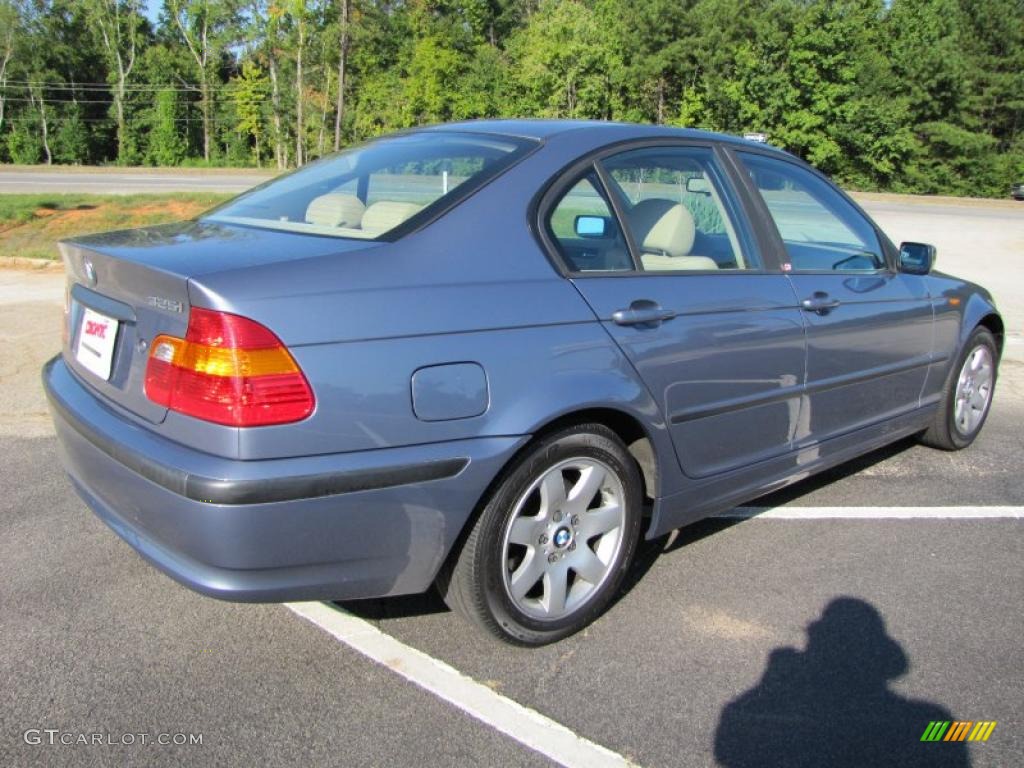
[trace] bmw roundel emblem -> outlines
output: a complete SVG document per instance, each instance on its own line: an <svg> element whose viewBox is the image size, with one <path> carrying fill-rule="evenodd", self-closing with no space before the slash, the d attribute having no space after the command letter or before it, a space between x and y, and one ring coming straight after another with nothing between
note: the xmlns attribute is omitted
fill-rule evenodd
<svg viewBox="0 0 1024 768"><path fill-rule="evenodd" d="M83 260L83 268L86 279L90 285L95 286L97 282L97 275L93 264L90 259L87 258Z"/></svg>
<svg viewBox="0 0 1024 768"><path fill-rule="evenodd" d="M554 535L553 540L556 547L562 548L570 542L571 534L567 528L560 528Z"/></svg>

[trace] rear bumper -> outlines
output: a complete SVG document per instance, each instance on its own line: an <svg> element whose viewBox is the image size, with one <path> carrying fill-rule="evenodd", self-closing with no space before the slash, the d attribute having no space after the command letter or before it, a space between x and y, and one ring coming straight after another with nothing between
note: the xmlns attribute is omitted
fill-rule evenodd
<svg viewBox="0 0 1024 768"><path fill-rule="evenodd" d="M79 495L96 514L148 561L187 587L217 598L253 602L323 599L346 599L415 593L427 589L480 497L502 466L525 441L525 437L484 438L410 447L262 461L240 461L209 455L167 440L115 413L81 385L58 356L44 366L43 380L57 432L61 459Z"/></svg>

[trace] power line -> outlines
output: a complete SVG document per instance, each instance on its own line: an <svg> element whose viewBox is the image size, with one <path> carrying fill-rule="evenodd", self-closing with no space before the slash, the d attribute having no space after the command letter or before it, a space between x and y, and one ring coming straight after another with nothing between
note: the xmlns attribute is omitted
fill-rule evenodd
<svg viewBox="0 0 1024 768"><path fill-rule="evenodd" d="M43 101L46 105L57 104L87 104L114 105L116 101L109 99L102 100L92 99L82 99L73 97L67 98L61 98L50 96L43 96L34 98L30 97L13 96L3 96L4 102L19 103L34 103L38 101ZM192 105L193 106L198 105L198 102L186 103L186 106Z"/></svg>
<svg viewBox="0 0 1024 768"><path fill-rule="evenodd" d="M41 98L47 104L99 104L112 105L115 103L110 100L98 100L76 99L72 98L68 99L61 99L50 97ZM24 103L34 103L40 99L27 98L23 97L10 97L4 96L5 102Z"/></svg>
<svg viewBox="0 0 1024 768"><path fill-rule="evenodd" d="M22 90L32 88L44 88L52 90L93 91L109 91L118 88L116 84L52 82L36 81L19 81L9 80L5 83L0 84L0 89L14 88ZM123 88L127 91L148 92L171 91L199 92L203 89L200 84L190 85L170 84L164 85L142 84L126 84ZM208 86L208 90L215 91L236 89L237 85L233 83L225 84L212 84Z"/></svg>
<svg viewBox="0 0 1024 768"><path fill-rule="evenodd" d="M0 89L11 87L22 89L40 87L56 90L110 90L118 87L117 84L106 82L41 81L35 80L21 80L9 79L0 84ZM142 92L165 91L181 91L194 92L203 90L201 84L179 83L125 83L125 90L136 90ZM208 91L237 89L238 84L234 82L226 83L212 83L207 86ZM325 69L322 65L306 67L308 74Z"/></svg>
<svg viewBox="0 0 1024 768"><path fill-rule="evenodd" d="M90 123L106 123L117 124L117 119L110 117L105 118L81 117L62 115L53 115L46 118L47 124L62 121L76 121ZM170 118L155 120L142 117L125 117L125 123L131 123L140 121L152 124L168 122L185 123L203 123L202 117L193 118ZM5 116L4 123L17 123L38 124L40 121L38 117L26 117L22 116L12 117ZM225 118L210 117L210 123L229 123L234 124L236 120Z"/></svg>

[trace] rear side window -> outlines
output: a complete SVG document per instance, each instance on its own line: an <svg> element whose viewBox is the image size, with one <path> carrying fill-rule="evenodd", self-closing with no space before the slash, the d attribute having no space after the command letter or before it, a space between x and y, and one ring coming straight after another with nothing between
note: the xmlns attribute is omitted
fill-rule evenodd
<svg viewBox="0 0 1024 768"><path fill-rule="evenodd" d="M548 221L549 232L569 270L575 272L600 272L632 270L633 266L626 241L612 209L604 194L596 173L591 169L569 187L552 209Z"/></svg>
<svg viewBox="0 0 1024 768"><path fill-rule="evenodd" d="M768 209L786 249L790 270L796 272L808 271L873 272L887 267L875 229L836 189L815 174L795 164L741 151L740 156Z"/></svg>
<svg viewBox="0 0 1024 768"><path fill-rule="evenodd" d="M756 269L760 267L749 250L744 249L729 213L712 152L706 148L662 146L633 150L601 160L610 180L610 193L617 196L645 272L711 271Z"/></svg>
<svg viewBox="0 0 1024 768"><path fill-rule="evenodd" d="M525 155L536 144L516 138L456 132L429 131L384 138L328 156L232 200L206 216L210 220L271 229L359 239L378 239L406 231L458 201Z"/></svg>

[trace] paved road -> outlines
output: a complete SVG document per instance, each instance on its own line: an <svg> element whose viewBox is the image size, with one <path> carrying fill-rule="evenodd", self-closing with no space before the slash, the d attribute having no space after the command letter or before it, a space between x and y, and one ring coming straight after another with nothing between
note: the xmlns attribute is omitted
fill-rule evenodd
<svg viewBox="0 0 1024 768"><path fill-rule="evenodd" d="M870 765L1007 766L1024 754L1024 618L1019 607L1024 585L1024 522L1017 520L753 520L738 523L710 521L645 546L623 594L609 613L581 635L537 652L511 648L482 637L457 620L432 596L344 605L397 638L643 766L690 766L725 765L863 766ZM282 607L225 604L190 593L147 566L82 505L60 471L38 384L38 367L59 345L61 277L0 270L0 438L5 459L0 490L0 766L108 764L339 764L357 766L545 765L545 759L364 658ZM946 454L903 442L763 501L804 506L1023 505L1024 361L1005 360L993 412L983 435L967 453ZM26 745L27 729L58 729L64 733L202 733L201 747ZM987 744L922 744L918 737L933 719L998 720Z"/></svg>
<svg viewBox="0 0 1024 768"><path fill-rule="evenodd" d="M0 193L83 193L116 194L202 191L211 192L241 192L270 177L269 174L247 171L189 171L136 169L132 170L34 170L24 169L14 170L0 166Z"/></svg>

